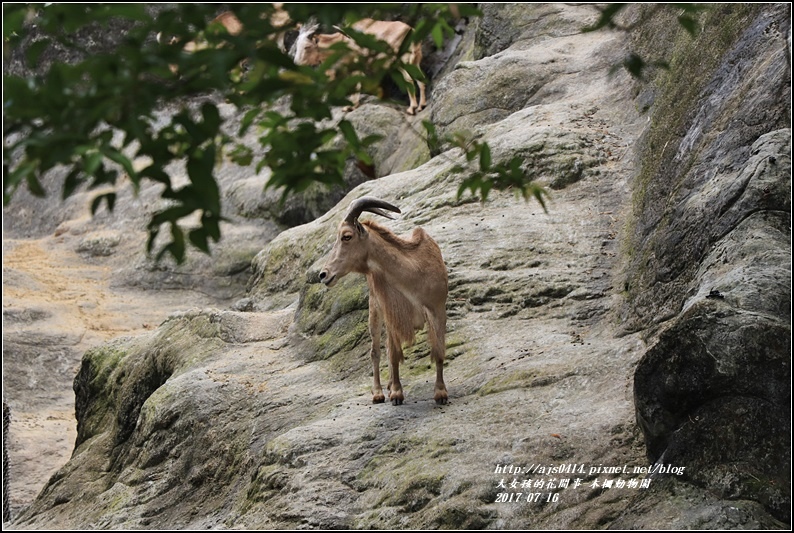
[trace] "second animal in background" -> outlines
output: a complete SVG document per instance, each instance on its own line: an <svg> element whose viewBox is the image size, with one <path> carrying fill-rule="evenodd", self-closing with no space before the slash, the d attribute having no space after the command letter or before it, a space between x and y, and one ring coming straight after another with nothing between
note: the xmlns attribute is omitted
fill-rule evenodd
<svg viewBox="0 0 794 533"><path fill-rule="evenodd" d="M337 43L345 43L350 51L344 61L352 61L356 54L361 55L365 53L352 38L340 31L332 34L319 34L319 24L313 23L302 27L294 45L294 62L299 65L318 66L335 51L330 48ZM411 26L399 21L381 21L365 18L354 23L351 28L359 32L368 34L388 44L395 54L399 53L403 43L412 30ZM408 93L410 102L406 112L410 115L414 115L426 107L426 85L421 79L415 79L406 69L399 69L411 89ZM422 58L422 50L421 43L412 43L400 59L403 63L412 65L419 69ZM352 96L354 107L358 106L359 94ZM415 83L418 88L418 100L416 93Z"/></svg>

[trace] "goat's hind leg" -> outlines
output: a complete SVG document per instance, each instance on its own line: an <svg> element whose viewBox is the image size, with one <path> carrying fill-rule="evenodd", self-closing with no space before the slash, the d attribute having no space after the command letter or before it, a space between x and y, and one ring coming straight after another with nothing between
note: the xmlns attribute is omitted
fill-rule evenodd
<svg viewBox="0 0 794 533"><path fill-rule="evenodd" d="M371 348L370 353L373 366L373 385L372 387L373 403L383 403L385 398L380 380L380 360L382 323L377 305L373 298L370 298L369 307L369 330L371 337Z"/></svg>
<svg viewBox="0 0 794 533"><path fill-rule="evenodd" d="M431 348L430 355L431 361L435 362L436 370L436 379L434 391L434 399L436 403L442 405L448 403L448 395L443 376L443 370L446 348L445 344L446 318L445 312L435 316L427 310L425 311L428 327L428 337Z"/></svg>
<svg viewBox="0 0 794 533"><path fill-rule="evenodd" d="M424 82L417 80L417 85L419 86L419 90L420 96L418 104L418 111L424 110L427 106L426 95L426 85Z"/></svg>

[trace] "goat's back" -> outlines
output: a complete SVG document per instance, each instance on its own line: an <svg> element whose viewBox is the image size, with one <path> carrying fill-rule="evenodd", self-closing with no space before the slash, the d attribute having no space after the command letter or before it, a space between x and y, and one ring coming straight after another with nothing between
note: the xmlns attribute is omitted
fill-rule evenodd
<svg viewBox="0 0 794 533"><path fill-rule="evenodd" d="M235 36L239 35L243 30L243 25L239 19L231 12L226 12L221 13L211 22L222 24L229 34Z"/></svg>
<svg viewBox="0 0 794 533"><path fill-rule="evenodd" d="M402 43L412 28L408 24L398 21L377 21L369 18L365 18L358 21L352 25L352 28L358 31L372 35L378 39L386 42L392 47L395 52L398 51Z"/></svg>

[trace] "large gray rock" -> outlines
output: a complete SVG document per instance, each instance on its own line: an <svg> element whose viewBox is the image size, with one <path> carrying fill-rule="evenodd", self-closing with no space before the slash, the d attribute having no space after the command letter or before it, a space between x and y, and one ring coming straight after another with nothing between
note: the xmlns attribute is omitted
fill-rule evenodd
<svg viewBox="0 0 794 533"><path fill-rule="evenodd" d="M704 85L694 104L681 110L683 135L660 134L656 139L670 142L657 174L645 185L633 241L636 246L627 277L631 310L626 316L629 329L642 325L654 344L638 364L634 383L638 422L645 436L649 460L685 466L686 472L681 478L726 499L758 501L775 519L790 522L791 282L791 169L790 86L787 81L787 11L781 7L757 15L712 73L704 72L709 78L692 82ZM699 57L714 52L701 48L691 52ZM718 520L710 517L707 527L721 527Z"/></svg>
<svg viewBox="0 0 794 533"><path fill-rule="evenodd" d="M708 252L741 221L755 211L780 212L784 219L790 211L790 179L785 161L777 167L776 155L780 148L766 146L759 140L766 134L790 127L790 86L788 82L787 37L789 29L783 5L769 11L746 13L739 7L726 8L725 21L718 18L712 24L720 31L737 34L737 28L747 28L736 36L738 40L730 50L719 52L720 44L708 38L699 46L687 37L680 38L683 50L675 74L688 77L686 85L674 86L666 79L665 92L655 100L659 112L653 115L642 154L643 168L638 180L633 230L628 243L631 255L627 282L629 311L627 329L650 328L677 315L698 285L696 274ZM702 68L693 72L689 65L703 61ZM773 143L786 142L784 131ZM756 157L759 150L765 150L767 157Z"/></svg>

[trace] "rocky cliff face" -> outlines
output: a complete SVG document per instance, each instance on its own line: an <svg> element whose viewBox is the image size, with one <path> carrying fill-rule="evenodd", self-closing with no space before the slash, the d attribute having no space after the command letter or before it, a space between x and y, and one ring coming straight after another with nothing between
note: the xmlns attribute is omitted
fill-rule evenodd
<svg viewBox="0 0 794 533"><path fill-rule="evenodd" d="M378 102L368 102L349 117L360 125L394 132L376 154L377 180L365 181L314 221L280 232L285 222L262 216L225 234L229 257L253 256L251 275L241 268L231 291L213 293L215 309L191 299L156 328L130 328L108 343L87 345L74 381L77 427L74 452L14 524L26 528L299 528L784 528L790 503L790 156L789 18L784 6L719 7L694 43L673 21L657 21L677 59L651 85L608 73L630 44L622 32L579 33L596 16L591 5L485 5L485 17L469 25L450 64L433 81L430 109L413 120ZM426 333L405 353L405 405L370 404L366 282L353 274L328 290L316 278L349 202L366 194L400 205L404 215L388 227L401 234L420 224L440 244L449 272L446 406L435 405ZM451 171L460 155L451 149L432 157L418 131L422 119L431 119L440 132L467 129L490 144L495 162L522 155L528 172L552 191L548 212L507 192L493 193L487 202L455 197L460 177ZM8 266L18 303L4 308L4 320L17 320L19 338L34 324L60 316L49 307L24 305L23 296L39 288L21 266ZM220 170L233 214L268 211L251 193L257 182L230 165ZM75 245L93 235L100 251L104 226L80 234L72 215L58 236ZM125 270L97 252L86 261L112 279ZM20 234L4 257L4 272L14 250L31 244ZM170 268L146 279L173 280L186 272ZM76 361L72 351L63 360L64 376ZM693 70L693 50L701 52L703 63ZM58 224L33 235L47 240ZM192 268L219 283L198 261ZM30 367L21 354L12 370Z"/></svg>
<svg viewBox="0 0 794 533"><path fill-rule="evenodd" d="M791 275L791 199L790 58L785 5L755 15L726 54L718 53L722 45L714 39L701 39L701 47L681 46L670 76L683 64L716 65L691 80L700 96L688 107L670 100L692 89L670 88L658 98L667 114L655 114L645 147L644 190L637 198L627 282L627 316L646 331L661 331L637 367L634 386L638 421L644 433L650 459L689 465L689 481L725 498L760 501L775 518L790 521ZM714 23L726 29L746 15L742 10L725 10Z"/></svg>

